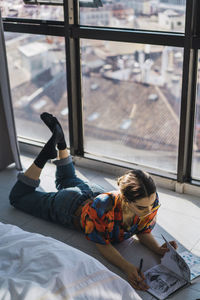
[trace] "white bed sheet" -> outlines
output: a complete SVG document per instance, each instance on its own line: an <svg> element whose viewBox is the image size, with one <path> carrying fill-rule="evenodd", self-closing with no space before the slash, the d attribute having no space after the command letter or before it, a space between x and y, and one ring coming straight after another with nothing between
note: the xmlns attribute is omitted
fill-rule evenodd
<svg viewBox="0 0 200 300"><path fill-rule="evenodd" d="M116 274L110 271L96 259L72 247L49 237L27 232L15 226L7 224L0 223L0 300L66 300L70 299L79 300L104 300L117 300L121 299L126 300L133 299L137 300L142 299L128 283Z"/></svg>

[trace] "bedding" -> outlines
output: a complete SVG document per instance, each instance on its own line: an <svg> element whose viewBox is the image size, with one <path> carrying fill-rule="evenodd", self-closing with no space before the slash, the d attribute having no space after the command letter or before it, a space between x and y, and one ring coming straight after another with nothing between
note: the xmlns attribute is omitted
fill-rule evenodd
<svg viewBox="0 0 200 300"><path fill-rule="evenodd" d="M126 300L133 299L137 300L141 299L134 289L127 282L117 275L109 270L96 259L68 245L49 237L46 237L39 234L31 233L24 231L16 226L0 223L0 300L66 300L70 299L79 300L94 300L117 300L121 299Z"/></svg>

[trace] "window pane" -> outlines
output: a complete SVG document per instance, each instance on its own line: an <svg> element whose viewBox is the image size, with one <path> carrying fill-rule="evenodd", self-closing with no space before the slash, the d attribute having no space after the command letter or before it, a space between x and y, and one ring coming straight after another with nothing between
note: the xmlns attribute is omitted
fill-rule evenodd
<svg viewBox="0 0 200 300"><path fill-rule="evenodd" d="M9 17L33 19L54 20L64 21L63 11L63 7L61 6L38 5L34 5L26 4L21 0L9 0L5 1L0 1L0 8L2 13L2 17Z"/></svg>
<svg viewBox="0 0 200 300"><path fill-rule="evenodd" d="M136 44L132 44L102 41L82 40L82 78L84 117L84 131L85 151L95 154L146 165L170 171L176 172L177 166L178 143L179 133L179 122L182 76L183 50L179 48Z"/></svg>
<svg viewBox="0 0 200 300"><path fill-rule="evenodd" d="M200 177L200 50L199 52L198 73L197 88L197 92L196 109L195 124L194 135L193 152L192 171L192 177L198 179L199 181Z"/></svg>
<svg viewBox="0 0 200 300"><path fill-rule="evenodd" d="M153 1L147 0L120 0L122 1L114 0L102 0L103 7L94 8L80 7L80 24L82 25L114 27L124 28L153 30L160 31L167 31L184 32L186 0L157 0Z"/></svg>
<svg viewBox="0 0 200 300"><path fill-rule="evenodd" d="M9 71L15 117L18 135L32 140L45 141L50 136L50 132L40 119L40 114L45 111L52 113L61 121L68 139L68 113L67 100L65 60L65 47L64 38L60 37L54 37L12 33L5 33Z"/></svg>

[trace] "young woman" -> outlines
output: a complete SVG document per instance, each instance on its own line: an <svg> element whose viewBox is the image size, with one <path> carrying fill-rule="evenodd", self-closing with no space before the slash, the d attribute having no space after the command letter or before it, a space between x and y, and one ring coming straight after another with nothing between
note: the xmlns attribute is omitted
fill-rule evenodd
<svg viewBox="0 0 200 300"><path fill-rule="evenodd" d="M87 239L95 242L98 249L105 258L125 272L131 285L137 289L145 290L148 288L145 282L143 273L139 272L138 268L124 259L112 244L122 241L136 234L141 243L145 245L156 253L162 255L168 250L165 243L161 247L151 234L151 230L153 229L159 204L158 196L155 185L149 174L139 170L133 170L118 179L119 191L106 192L101 186L87 181L82 180L76 176L72 159L66 148L66 143L61 125L55 117L47 113L42 113L41 118L48 127L52 131L52 135L30 167L23 173L18 173L18 180L12 189L10 195L10 202L14 207L32 215L61 224L69 228L75 228L83 231ZM58 191L49 193L38 191L36 189L39 185L41 172L47 160L56 158L57 154L56 145L58 149L58 159L54 161L56 168L56 186ZM177 249L175 241L169 242Z"/></svg>

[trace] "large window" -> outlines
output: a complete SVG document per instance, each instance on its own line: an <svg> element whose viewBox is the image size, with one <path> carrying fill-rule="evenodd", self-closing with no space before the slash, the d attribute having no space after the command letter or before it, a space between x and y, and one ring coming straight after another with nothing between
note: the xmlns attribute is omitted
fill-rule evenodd
<svg viewBox="0 0 200 300"><path fill-rule="evenodd" d="M85 151L126 161L137 163L171 171L176 172L177 166L178 140L179 138L179 122L181 95L183 52L180 48L136 44L120 43L105 41L82 40L82 80L84 117Z"/></svg>
<svg viewBox="0 0 200 300"><path fill-rule="evenodd" d="M12 92L13 103L18 135L33 140L45 141L50 136L50 132L40 119L40 114L45 111L52 113L58 117L62 124L68 139L68 113L67 100L65 58L65 50L64 38L60 37L53 37L47 36L10 33L5 33L10 80Z"/></svg>
<svg viewBox="0 0 200 300"><path fill-rule="evenodd" d="M60 119L66 133L70 149L72 155L102 160L119 165L125 165L132 168L135 164L151 170L156 174L176 178L180 182L190 182L194 179L200 180L199 166L200 162L200 107L199 74L196 81L198 63L197 52L200 47L199 15L200 11L200 2L195 0L83 0L76 1L59 0L0 0L0 7L2 11L6 41L13 103L18 135L27 139L45 141L50 133L38 116L44 111L52 112Z"/></svg>
<svg viewBox="0 0 200 300"><path fill-rule="evenodd" d="M122 1L114 0L110 1L106 0L102 2L102 7L94 8L81 7L80 12L80 24L84 25L101 26L124 28L139 29L144 29L153 30L183 32L185 23L185 14L186 0L157 0L153 1L147 0L120 0Z"/></svg>

